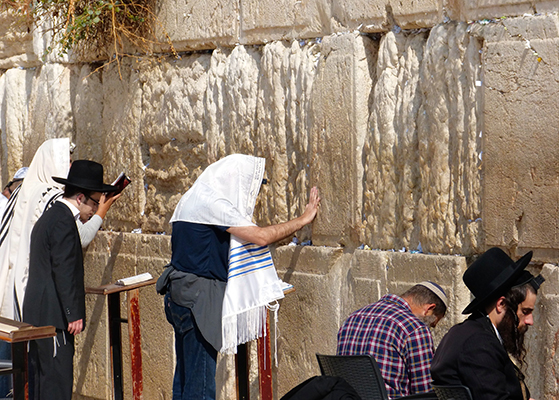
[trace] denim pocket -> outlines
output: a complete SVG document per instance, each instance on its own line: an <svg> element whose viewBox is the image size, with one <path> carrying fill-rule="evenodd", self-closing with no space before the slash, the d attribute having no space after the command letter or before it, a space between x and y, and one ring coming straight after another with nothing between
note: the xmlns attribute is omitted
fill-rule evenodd
<svg viewBox="0 0 559 400"><path fill-rule="evenodd" d="M194 328L192 312L189 308L178 305L172 301L169 294L165 294L165 309L166 317L168 321L174 328L179 334L183 334Z"/></svg>

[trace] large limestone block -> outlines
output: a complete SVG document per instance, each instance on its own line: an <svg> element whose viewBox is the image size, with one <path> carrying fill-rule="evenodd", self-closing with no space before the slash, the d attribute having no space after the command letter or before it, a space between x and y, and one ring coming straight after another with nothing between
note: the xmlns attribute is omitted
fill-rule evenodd
<svg viewBox="0 0 559 400"><path fill-rule="evenodd" d="M466 24L444 24L436 27L426 36L421 33L412 36L389 33L381 39L370 113L369 130L363 154L365 164L364 215L366 222L363 239L370 247L384 249L421 248L425 251L440 253L452 252L470 254L478 251L481 246L481 181L479 156L481 152L481 125L478 107L481 94L476 85L480 73L479 42L468 33Z"/></svg>
<svg viewBox="0 0 559 400"><path fill-rule="evenodd" d="M33 35L30 33L31 27L28 22L26 16L9 11L3 9L0 13L0 69L6 69L18 67L29 67L36 66L41 63L33 50Z"/></svg>
<svg viewBox="0 0 559 400"><path fill-rule="evenodd" d="M423 64L420 70L420 91L424 94L418 114L418 143L420 179L422 192L416 212L420 233L418 240L431 252L447 254L473 254L483 250L483 233L481 229L481 203L482 193L480 161L481 151L482 117L479 105L482 100L482 92L478 85L481 74L480 42L469 33L467 23L437 25L431 32L426 44Z"/></svg>
<svg viewBox="0 0 559 400"><path fill-rule="evenodd" d="M72 107L72 94L76 79L76 69L62 64L45 64L38 68L27 70L33 76L27 89L28 93L26 99L27 103L23 108L26 117L22 129L24 140L25 156L24 161L25 165L29 165L37 148L45 141L52 138L59 138L68 137L72 141L74 130L74 113Z"/></svg>
<svg viewBox="0 0 559 400"><path fill-rule="evenodd" d="M339 297L341 288L346 284L342 266L351 258L341 248L283 246L274 251L274 261L280 277L294 286L295 292L288 294L280 303L279 314L278 363L277 377L278 381L278 391L281 396L302 381L319 373L315 352L334 354L336 347L336 336L340 318L341 305Z"/></svg>
<svg viewBox="0 0 559 400"><path fill-rule="evenodd" d="M332 22L330 18L330 3L323 0L300 1L284 0L240 0L240 29L240 42L244 44L252 44L278 40L321 37L332 33Z"/></svg>
<svg viewBox="0 0 559 400"><path fill-rule="evenodd" d="M159 41L165 43L169 37L177 51L186 51L200 49L212 49L222 45L233 45L239 41L240 17L240 7L239 0L232 1L216 0L198 0L185 2L180 0L169 0L161 2L155 14L159 20L156 27L156 35Z"/></svg>
<svg viewBox="0 0 559 400"><path fill-rule="evenodd" d="M535 249L535 259L555 261L559 244L557 235L559 214L556 205L559 200L559 167L555 161L559 153L557 103L555 99L559 84L555 65L559 60L556 50L558 41L557 15L546 16L509 19L493 24L483 26L479 33L487 39L484 50L484 147L483 160L484 182L483 194L484 214L483 218L487 246L500 246L508 248L514 255L520 255L531 249Z"/></svg>
<svg viewBox="0 0 559 400"><path fill-rule="evenodd" d="M0 75L0 131L1 139L0 144L2 161L0 165L2 173L1 175L2 187L11 179L16 171L23 165L24 159L24 150L23 146L25 129L25 125L28 115L28 111L27 106L30 92L29 88L33 79L35 72L31 70L13 69L9 69Z"/></svg>
<svg viewBox="0 0 559 400"><path fill-rule="evenodd" d="M392 30L393 26L396 25L404 29L413 29L431 27L442 21L443 15L443 2L439 0L419 1L404 1L380 0L372 2L365 0L334 0L332 7L332 19L337 22L334 29L340 30L343 29L358 30L366 32L384 32Z"/></svg>
<svg viewBox="0 0 559 400"><path fill-rule="evenodd" d="M441 286L447 295L449 302L449 307L445 316L433 331L434 341L438 344L449 328L465 319L461 312L470 303L470 294L462 280L462 276L467 267L465 257L441 255L430 255L394 252L389 252L388 257L388 262L386 266L387 282L387 290L391 293L401 294L415 284L426 280L435 282Z"/></svg>
<svg viewBox="0 0 559 400"><path fill-rule="evenodd" d="M341 323L343 323L351 313L363 307L380 299L386 292L387 283L386 278L386 273L389 253L385 252L361 250L357 250L353 253L347 274L347 284L345 291L347 299L343 304L344 308L342 314Z"/></svg>
<svg viewBox="0 0 559 400"><path fill-rule="evenodd" d="M258 222L265 225L282 222L301 215L308 200L308 191L312 183L310 173L312 155L310 151L312 141L311 126L313 96L312 91L316 70L316 63L320 55L320 45L315 43L303 44L295 41L290 44L283 42L272 43L263 47L258 84L256 117L257 116L256 136L253 140L258 155L266 158L266 176L269 180L269 184L262 187L258 200L255 217ZM298 234L301 241L309 239L311 233L307 229Z"/></svg>
<svg viewBox="0 0 559 400"><path fill-rule="evenodd" d="M526 14L542 14L550 12L556 12L559 7L559 2L555 0L545 1L509 0L454 0L448 2L446 8L449 17L454 20L469 21L498 18L503 16L508 17L520 16Z"/></svg>
<svg viewBox="0 0 559 400"><path fill-rule="evenodd" d="M145 192L143 179L144 173L144 157L141 136L142 85L136 61L128 59L121 62L120 68L114 63L103 71L103 98L102 123L101 130L88 129L88 134L79 132L79 137L86 138L91 145L96 144L98 151L98 155L95 160L104 164L106 177L104 181L111 182L123 171L130 176L132 183L127 187L122 196L111 209L110 218L105 226L106 229L117 229L125 231L130 231L139 227L143 219L145 201ZM92 115L85 114L90 121L95 121ZM88 90L95 98L95 94Z"/></svg>
<svg viewBox="0 0 559 400"><path fill-rule="evenodd" d="M311 166L312 176L311 185L317 185L322 192L322 200L320 213L314 225L313 238L315 243L329 246L346 245L357 247L361 231L363 187L361 183L363 178L362 151L367 132L368 108L373 81L371 68L374 64L377 51L376 42L356 33L324 38L312 91L313 100L311 129L313 158Z"/></svg>

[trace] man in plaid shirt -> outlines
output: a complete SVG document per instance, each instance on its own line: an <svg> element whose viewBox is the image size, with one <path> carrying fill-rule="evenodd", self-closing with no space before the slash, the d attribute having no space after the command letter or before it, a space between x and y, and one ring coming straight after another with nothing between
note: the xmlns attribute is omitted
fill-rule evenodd
<svg viewBox="0 0 559 400"><path fill-rule="evenodd" d="M351 314L339 331L337 350L337 355L352 355L371 354L377 362L383 376L389 397L393 398L431 391L431 381L430 366L434 351L433 341L429 327L435 327L444 316L448 305L446 294L440 286L430 281L425 281L414 286L400 296L389 294L384 296L377 302L369 305Z"/></svg>

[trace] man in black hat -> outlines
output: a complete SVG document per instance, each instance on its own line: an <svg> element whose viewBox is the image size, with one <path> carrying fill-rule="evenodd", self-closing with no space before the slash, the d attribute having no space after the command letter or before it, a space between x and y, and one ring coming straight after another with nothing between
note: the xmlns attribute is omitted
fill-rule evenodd
<svg viewBox="0 0 559 400"><path fill-rule="evenodd" d="M85 328L85 299L83 258L81 242L76 223L77 219L88 220L95 212L103 192L112 192L117 188L103 183L103 166L93 161L79 160L72 163L67 179L53 177L54 180L65 185L63 197L58 201L38 219L31 233L29 268L29 278L23 304L23 321L38 326L51 325L55 326L57 335L52 339L43 339L30 342L29 359L33 373L30 377L29 394L30 399L48 400L53 399L68 400L72 399L74 340L74 335L78 334Z"/></svg>
<svg viewBox="0 0 559 400"><path fill-rule="evenodd" d="M499 248L492 248L479 257L464 273L463 280L475 298L462 313L471 315L466 321L451 328L442 340L434 355L431 367L433 383L437 385L463 385L469 388L475 400L491 400L495 399L526 400L530 398L529 393L524 383L524 377L519 367L523 364L525 355L524 336L529 326L533 325L533 314L538 290L544 279L541 275L535 277L525 269L532 257L531 251L515 262Z"/></svg>

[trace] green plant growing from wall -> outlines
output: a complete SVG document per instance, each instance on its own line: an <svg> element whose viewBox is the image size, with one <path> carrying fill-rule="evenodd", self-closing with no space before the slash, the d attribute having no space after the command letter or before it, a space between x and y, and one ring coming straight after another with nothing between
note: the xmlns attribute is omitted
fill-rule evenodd
<svg viewBox="0 0 559 400"><path fill-rule="evenodd" d="M56 51L58 55L62 56L71 52L78 54L93 54L102 59L108 60L100 68L114 62L118 63L120 75L120 58L125 57L137 57L141 55L151 55L155 46L164 44L156 40L155 29L159 24L165 38L165 43L169 48L170 52L176 56L175 50L169 37L161 27L155 13L156 0L0 0L3 9L18 13L22 18L22 22L32 23L37 26L49 23L47 31L52 32L53 44L47 48L47 53Z"/></svg>

